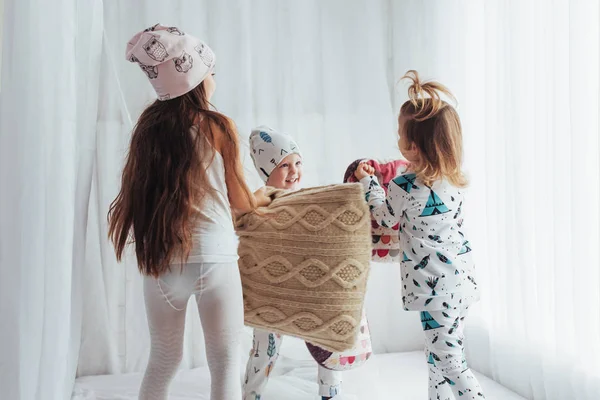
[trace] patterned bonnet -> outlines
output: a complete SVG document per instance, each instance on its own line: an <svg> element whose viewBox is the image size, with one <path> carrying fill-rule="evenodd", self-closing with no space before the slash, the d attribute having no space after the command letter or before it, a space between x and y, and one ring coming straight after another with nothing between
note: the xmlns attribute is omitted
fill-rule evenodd
<svg viewBox="0 0 600 400"><path fill-rule="evenodd" d="M134 35L127 44L126 53L127 60L138 64L145 73L158 96L159 100L173 99L190 91L199 85L213 70L215 63L215 56L212 50L205 43L175 27L167 27L157 24Z"/></svg>
<svg viewBox="0 0 600 400"><path fill-rule="evenodd" d="M260 126L252 130L249 140L251 151L251 157L258 172L265 183L272 172L286 156L293 154L297 154L302 157L299 147L291 137L285 134L278 132L267 126Z"/></svg>

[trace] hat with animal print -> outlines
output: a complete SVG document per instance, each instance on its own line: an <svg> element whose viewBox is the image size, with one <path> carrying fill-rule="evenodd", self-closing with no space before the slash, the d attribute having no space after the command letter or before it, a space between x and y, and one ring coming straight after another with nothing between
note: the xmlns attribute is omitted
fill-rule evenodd
<svg viewBox="0 0 600 400"><path fill-rule="evenodd" d="M145 73L158 96L159 100L173 99L190 91L200 84L211 72L215 64L215 56L212 50L206 44L189 34L183 32L175 27L166 27L158 24L136 34L127 44L126 55L127 60L138 64Z"/></svg>
<svg viewBox="0 0 600 400"><path fill-rule="evenodd" d="M266 182L272 172L287 155L296 154L302 156L299 148L295 141L290 136L278 132L267 126L259 126L251 131L249 140L251 151L251 157L258 172L262 179Z"/></svg>

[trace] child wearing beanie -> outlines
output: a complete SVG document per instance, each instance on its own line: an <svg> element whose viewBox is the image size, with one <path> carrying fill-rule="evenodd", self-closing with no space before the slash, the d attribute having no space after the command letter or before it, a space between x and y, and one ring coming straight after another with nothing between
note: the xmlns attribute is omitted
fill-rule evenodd
<svg viewBox="0 0 600 400"><path fill-rule="evenodd" d="M260 126L252 130L249 141L252 159L257 170L266 185L280 189L295 190L300 189L303 175L302 154L297 144L290 136L276 131L266 126ZM281 335L255 328L253 334L253 346L249 354L244 383L244 400L259 400L266 386L271 372L278 358L283 339ZM318 376L319 394L322 399L331 399L341 392L341 372L330 370L318 365Z"/></svg>

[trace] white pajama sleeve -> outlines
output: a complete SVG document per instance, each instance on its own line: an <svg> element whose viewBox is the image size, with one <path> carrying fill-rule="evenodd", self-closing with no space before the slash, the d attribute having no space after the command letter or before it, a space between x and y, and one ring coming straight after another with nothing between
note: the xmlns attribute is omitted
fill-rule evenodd
<svg viewBox="0 0 600 400"><path fill-rule="evenodd" d="M365 198L369 206L373 219L381 226L390 228L394 226L399 222L402 215L404 204L404 196L398 186L391 180L388 187L388 193L386 198L385 192L379 184L377 178L373 176L362 178L360 181L364 188L365 192Z"/></svg>

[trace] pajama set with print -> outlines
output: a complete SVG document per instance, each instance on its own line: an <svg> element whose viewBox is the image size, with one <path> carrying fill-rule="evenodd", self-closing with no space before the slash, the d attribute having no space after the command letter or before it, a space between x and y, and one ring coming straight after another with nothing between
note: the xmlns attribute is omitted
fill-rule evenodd
<svg viewBox="0 0 600 400"><path fill-rule="evenodd" d="M462 223L461 210L463 199L461 191L446 181L439 181L430 187L419 181L415 174L405 173L389 182L387 198L376 177L366 177L361 180L366 192L366 199L375 220L384 227L400 224L399 235L402 250L401 265L404 310L419 311L426 340L426 356L430 369L429 400L452 398L446 394L451 391L455 399L484 399L480 385L467 365L464 355L463 325L469 306L479 300L479 293L474 276L474 266L471 256L471 246L461 229Z"/></svg>
<svg viewBox="0 0 600 400"><path fill-rule="evenodd" d="M280 348L283 340L282 336L278 334L255 328L253 335L253 345L247 365L244 383L244 400L260 400L262 394L279 355ZM319 395L325 398L333 397L341 392L342 372L327 369L319 365L318 370Z"/></svg>

